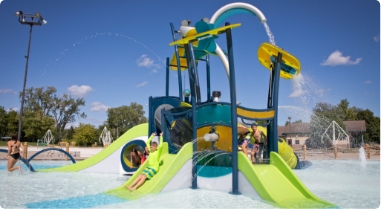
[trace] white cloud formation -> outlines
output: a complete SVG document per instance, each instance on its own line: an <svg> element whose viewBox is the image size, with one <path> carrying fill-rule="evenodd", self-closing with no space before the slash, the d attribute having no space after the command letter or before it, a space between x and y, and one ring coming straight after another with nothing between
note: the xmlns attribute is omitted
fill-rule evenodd
<svg viewBox="0 0 381 209"><path fill-rule="evenodd" d="M78 97L82 97L86 96L89 92L93 90L92 87L86 85L76 86L78 85L74 85L70 87L69 86L68 90L71 94Z"/></svg>
<svg viewBox="0 0 381 209"><path fill-rule="evenodd" d="M76 128L80 126L80 123L78 122L74 122L76 123L67 123L65 127L65 129L70 129L71 126L73 126L73 128Z"/></svg>
<svg viewBox="0 0 381 209"><path fill-rule="evenodd" d="M380 38L379 34L378 36L374 36L373 38L375 42L379 42Z"/></svg>
<svg viewBox="0 0 381 209"><path fill-rule="evenodd" d="M299 97L307 93L309 91L301 89L297 89L295 90L288 96L292 98Z"/></svg>
<svg viewBox="0 0 381 209"><path fill-rule="evenodd" d="M145 81L145 82L139 84L135 87L138 88L144 86L150 82Z"/></svg>
<svg viewBox="0 0 381 209"><path fill-rule="evenodd" d="M308 93L308 91L303 89L303 88L305 85L305 80L303 75L302 74L298 74L300 75L296 76L292 79L293 89L294 91L288 96L291 97L299 97L303 95Z"/></svg>
<svg viewBox="0 0 381 209"><path fill-rule="evenodd" d="M372 81L368 80L363 83L367 84L371 84L371 82Z"/></svg>
<svg viewBox="0 0 381 209"><path fill-rule="evenodd" d="M145 54L141 55L136 61L136 63L141 67L145 67L149 68L154 67L158 68L161 66L157 64Z"/></svg>
<svg viewBox="0 0 381 209"><path fill-rule="evenodd" d="M107 111L110 107L103 104L99 102L93 102L91 105L91 109L89 110L94 111Z"/></svg>
<svg viewBox="0 0 381 209"><path fill-rule="evenodd" d="M0 89L0 94L17 94L17 92L11 89Z"/></svg>
<svg viewBox="0 0 381 209"><path fill-rule="evenodd" d="M330 66L345 65L354 65L359 64L362 59L363 58L356 58L355 62L350 60L351 57L349 56L344 57L340 51L337 50L331 54L328 58L328 59L324 61L321 65L326 66L326 65Z"/></svg>
<svg viewBox="0 0 381 209"><path fill-rule="evenodd" d="M8 111L7 109L7 112L14 111L16 112L20 109L16 107L12 108L11 107Z"/></svg>
<svg viewBox="0 0 381 209"><path fill-rule="evenodd" d="M158 70L154 69L150 72L153 73L158 73Z"/></svg>

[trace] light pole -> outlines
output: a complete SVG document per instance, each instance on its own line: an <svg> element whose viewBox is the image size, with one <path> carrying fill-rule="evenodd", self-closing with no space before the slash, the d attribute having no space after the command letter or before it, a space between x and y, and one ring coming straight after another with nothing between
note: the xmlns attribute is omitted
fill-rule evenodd
<svg viewBox="0 0 381 209"><path fill-rule="evenodd" d="M35 25L40 26L47 23L47 21L43 19L40 13L30 14L23 13L22 11L19 11L14 14L18 17L18 20L21 24L30 25L30 33L29 38L27 55L25 56L26 60L26 66L25 70L23 88L21 105L18 132L18 140L21 140L22 120L23 111L25 95L25 90L27 77L28 65L30 49L30 46L32 34L32 26Z"/></svg>

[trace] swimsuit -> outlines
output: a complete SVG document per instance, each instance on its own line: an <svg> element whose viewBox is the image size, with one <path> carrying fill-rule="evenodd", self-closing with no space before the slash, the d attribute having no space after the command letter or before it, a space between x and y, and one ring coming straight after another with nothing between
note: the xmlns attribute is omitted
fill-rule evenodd
<svg viewBox="0 0 381 209"><path fill-rule="evenodd" d="M16 153L10 154L10 156L16 160L18 160L20 157L20 153L18 152ZM17 142L13 142L15 143L12 145L11 144L11 148L13 152L17 149L18 149ZM13 147L14 145L14 149L12 149Z"/></svg>
<svg viewBox="0 0 381 209"><path fill-rule="evenodd" d="M143 173L146 177L148 181L149 180L157 173L156 170L150 167L146 167L143 171Z"/></svg>
<svg viewBox="0 0 381 209"><path fill-rule="evenodd" d="M16 153L9 155L16 160L18 160L20 157L20 153Z"/></svg>

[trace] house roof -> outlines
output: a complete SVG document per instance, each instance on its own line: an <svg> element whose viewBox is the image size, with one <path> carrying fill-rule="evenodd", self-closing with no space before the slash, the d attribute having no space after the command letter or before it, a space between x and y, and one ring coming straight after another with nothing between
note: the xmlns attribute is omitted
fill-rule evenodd
<svg viewBox="0 0 381 209"><path fill-rule="evenodd" d="M343 123L344 123L346 127L346 131L354 133L352 132L366 132L366 125L365 120L358 120L356 121L343 121Z"/></svg>
<svg viewBox="0 0 381 209"><path fill-rule="evenodd" d="M293 124L289 124L286 126L278 126L278 135L280 136L284 134L298 134L305 133L309 134L310 132L310 124L308 123L295 123ZM359 133L366 132L366 124L365 120L358 120L356 121L343 121L346 127L346 131L350 133Z"/></svg>
<svg viewBox="0 0 381 209"><path fill-rule="evenodd" d="M278 135L286 134L305 133L310 133L310 124L308 123L295 123L293 124L289 124L285 126L278 126Z"/></svg>

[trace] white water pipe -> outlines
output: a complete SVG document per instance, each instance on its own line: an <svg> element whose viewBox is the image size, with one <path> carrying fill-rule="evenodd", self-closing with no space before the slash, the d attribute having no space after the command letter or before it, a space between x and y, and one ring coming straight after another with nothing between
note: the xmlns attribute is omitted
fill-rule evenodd
<svg viewBox="0 0 381 209"><path fill-rule="evenodd" d="M255 14L259 19L261 23L265 23L267 20L263 13L257 8L254 6L250 4L239 2L235 2L237 3L233 3L225 5L215 12L210 21L210 23L215 23L215 22L221 15L229 10L234 9L245 9ZM221 48L220 48L217 43L216 49L215 51L221 60L226 70L226 72L229 79L229 62L227 58Z"/></svg>

